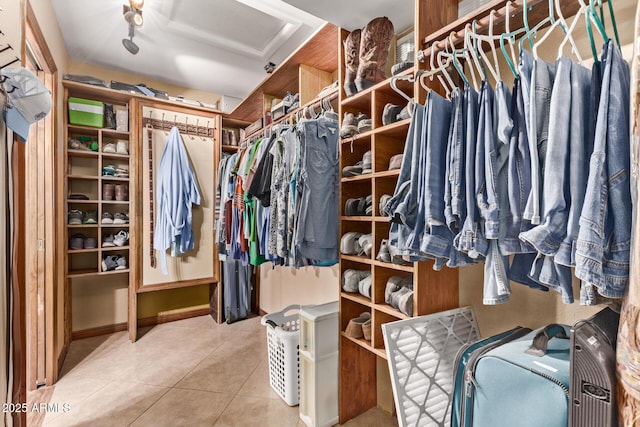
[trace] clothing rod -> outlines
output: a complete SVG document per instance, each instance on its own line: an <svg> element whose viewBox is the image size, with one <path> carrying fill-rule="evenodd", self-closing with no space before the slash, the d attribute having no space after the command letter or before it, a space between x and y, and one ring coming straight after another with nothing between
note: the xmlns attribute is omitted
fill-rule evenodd
<svg viewBox="0 0 640 427"><path fill-rule="evenodd" d="M204 126L198 126L187 123L145 118L144 123L145 127L149 125L153 128L159 130L168 131L175 126L182 133L190 134L198 136L214 138L215 132L215 128L211 128Z"/></svg>
<svg viewBox="0 0 640 427"><path fill-rule="evenodd" d="M523 27L523 0L508 1L500 0L491 3L485 7L450 24L438 31L426 37L423 42L423 50L418 52L418 61L423 62L428 62L433 48L435 53L450 45L449 38L453 32L452 41L456 47L460 47L464 40L465 26L476 21L476 33L485 35L489 33L491 18L493 12L493 35L499 35L506 31L507 3L511 3L509 7L510 18L509 30L514 31ZM548 0L527 0L529 29L533 27L544 19L549 16L548 5ZM562 2L562 15L566 18L574 16L580 8L579 2L575 0Z"/></svg>

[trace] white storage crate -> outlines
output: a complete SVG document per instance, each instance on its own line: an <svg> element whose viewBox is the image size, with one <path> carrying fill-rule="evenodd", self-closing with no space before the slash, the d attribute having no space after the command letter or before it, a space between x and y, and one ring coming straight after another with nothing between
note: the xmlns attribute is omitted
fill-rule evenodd
<svg viewBox="0 0 640 427"><path fill-rule="evenodd" d="M299 313L300 305L291 305L278 312L273 313L263 316L261 323L267 326L267 337L270 385L283 400L290 406L298 405L299 401L299 346L300 336L299 332L300 326Z"/></svg>
<svg viewBox="0 0 640 427"><path fill-rule="evenodd" d="M338 351L338 341L339 333L338 318L339 310L337 301L328 303L303 307L300 312L300 351L309 353L311 359L321 358Z"/></svg>
<svg viewBox="0 0 640 427"><path fill-rule="evenodd" d="M300 355L300 383L301 387L299 415L301 420L309 427L329 427L339 423L338 392L338 351L314 360L302 351Z"/></svg>

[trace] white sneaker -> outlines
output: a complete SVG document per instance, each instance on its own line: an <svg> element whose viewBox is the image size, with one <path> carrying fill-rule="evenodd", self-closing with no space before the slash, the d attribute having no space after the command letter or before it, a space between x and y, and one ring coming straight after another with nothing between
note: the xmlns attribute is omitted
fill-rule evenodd
<svg viewBox="0 0 640 427"><path fill-rule="evenodd" d="M128 242L129 238L129 233L123 230L120 230L114 237L114 241L113 243L117 246L123 246Z"/></svg>
<svg viewBox="0 0 640 427"><path fill-rule="evenodd" d="M103 144L103 152L106 153L116 153L116 144L112 142L107 142Z"/></svg>
<svg viewBox="0 0 640 427"><path fill-rule="evenodd" d="M128 148L128 143L125 141L120 140L118 141L117 142L117 146L116 150L117 154L129 155Z"/></svg>

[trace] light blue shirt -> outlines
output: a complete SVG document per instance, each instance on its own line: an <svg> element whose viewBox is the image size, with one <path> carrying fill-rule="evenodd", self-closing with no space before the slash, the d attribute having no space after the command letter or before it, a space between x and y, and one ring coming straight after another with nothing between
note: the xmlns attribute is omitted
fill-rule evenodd
<svg viewBox="0 0 640 427"><path fill-rule="evenodd" d="M173 256L181 254L194 248L194 240L192 228L192 204L200 205L201 201L197 181L177 126L173 127L170 132L162 154L159 167L156 176L156 217L153 247L160 252L161 269L164 275L168 274L166 262L166 251L171 247Z"/></svg>

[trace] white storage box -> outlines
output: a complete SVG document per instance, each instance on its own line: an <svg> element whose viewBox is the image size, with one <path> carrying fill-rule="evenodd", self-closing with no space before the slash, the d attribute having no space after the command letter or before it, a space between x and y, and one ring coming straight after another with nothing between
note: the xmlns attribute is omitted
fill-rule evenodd
<svg viewBox="0 0 640 427"><path fill-rule="evenodd" d="M270 385L283 400L290 406L298 405L299 401L299 342L300 338L299 327L300 323L299 318L300 305L290 305L281 311L263 316L261 323L267 326L267 337Z"/></svg>
<svg viewBox="0 0 640 427"><path fill-rule="evenodd" d="M338 351L338 339L339 335L338 318L338 302L334 301L329 303L303 307L300 311L301 332L300 351L308 353L312 359L320 358L326 355L334 353Z"/></svg>
<svg viewBox="0 0 640 427"><path fill-rule="evenodd" d="M300 352L300 405L299 412L301 420L309 427L326 427L335 425L339 422L338 401L338 351L315 360L308 358L306 353Z"/></svg>

